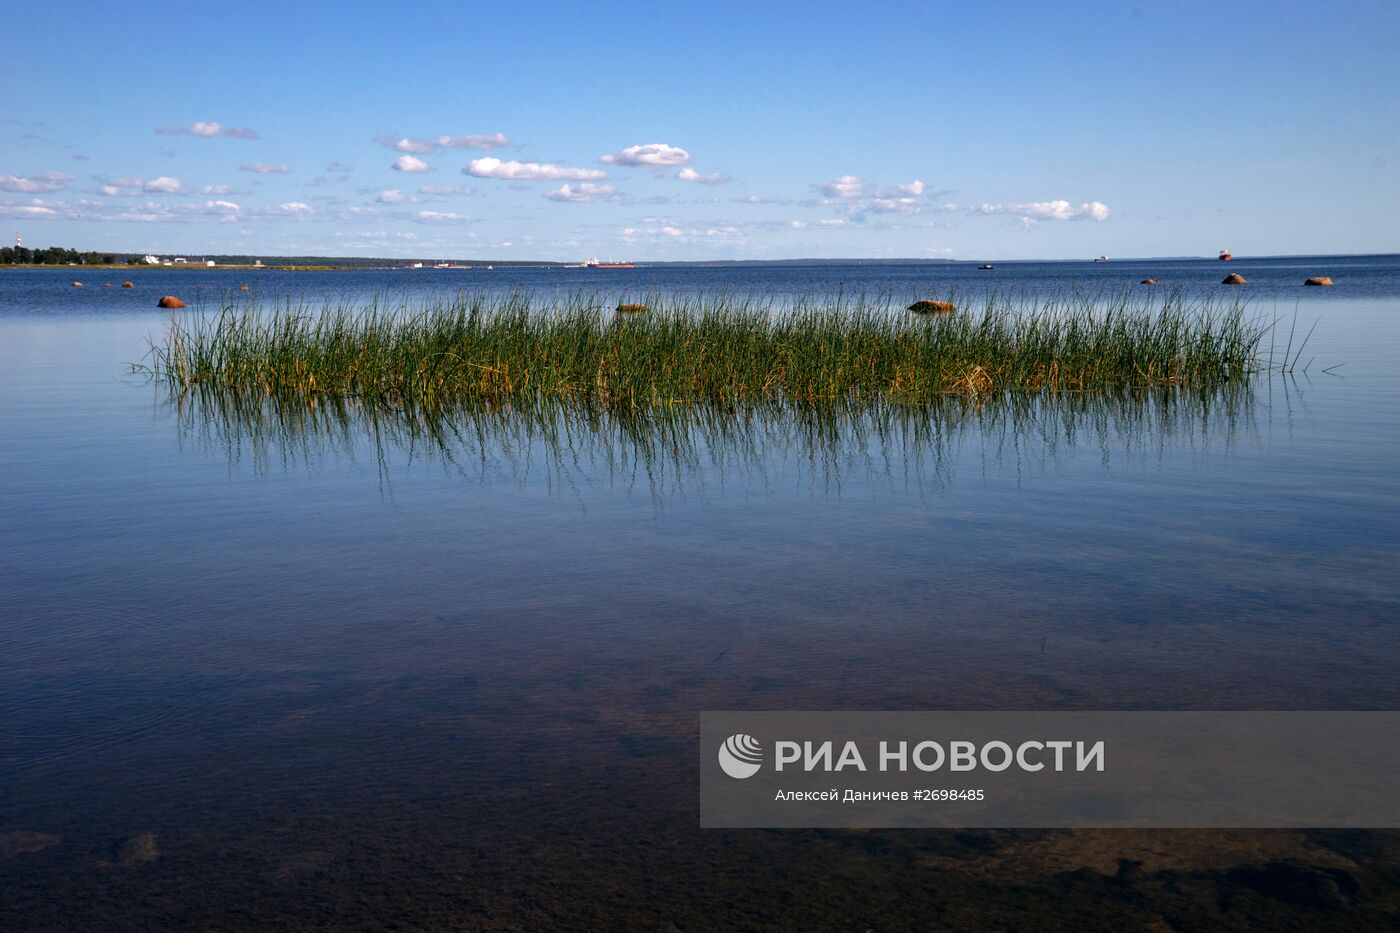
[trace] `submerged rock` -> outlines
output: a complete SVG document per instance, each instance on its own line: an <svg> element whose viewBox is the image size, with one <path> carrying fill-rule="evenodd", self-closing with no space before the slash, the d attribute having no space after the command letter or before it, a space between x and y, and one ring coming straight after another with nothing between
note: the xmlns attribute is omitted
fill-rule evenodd
<svg viewBox="0 0 1400 933"><path fill-rule="evenodd" d="M649 309L645 304L635 303L626 303L617 305L616 312L622 314L636 314L645 312Z"/></svg>
<svg viewBox="0 0 1400 933"><path fill-rule="evenodd" d="M242 292L248 292L250 289L248 285L244 284L239 286L239 290Z"/></svg>
<svg viewBox="0 0 1400 933"><path fill-rule="evenodd" d="M83 283L76 281L70 283L72 287L83 287Z"/></svg>
<svg viewBox="0 0 1400 933"><path fill-rule="evenodd" d="M1150 278L1145 279L1141 280L1140 284L1145 285L1153 285L1157 284L1157 280Z"/></svg>
<svg viewBox="0 0 1400 933"><path fill-rule="evenodd" d="M955 305L949 301L931 300L919 300L908 306L907 310L920 314L937 313L950 313L956 310Z"/></svg>
<svg viewBox="0 0 1400 933"><path fill-rule="evenodd" d="M1233 285L1242 285L1247 283L1247 280L1241 275L1237 273L1232 273L1223 279L1222 280L1222 284Z"/></svg>
<svg viewBox="0 0 1400 933"><path fill-rule="evenodd" d="M186 307L184 303L176 297L167 295L160 298L157 304L158 308L169 308L176 309Z"/></svg>
<svg viewBox="0 0 1400 933"><path fill-rule="evenodd" d="M152 832L145 832L117 843L113 848L113 863L119 866L126 867L147 863L155 860L159 855L156 835Z"/></svg>
<svg viewBox="0 0 1400 933"><path fill-rule="evenodd" d="M1304 283L1305 286L1331 286L1335 284L1330 277L1322 276L1308 278Z"/></svg>
<svg viewBox="0 0 1400 933"><path fill-rule="evenodd" d="M1264 865L1243 866L1227 873L1229 880L1247 886L1266 896L1286 903L1319 909L1332 910L1354 906L1359 892L1359 885L1354 876L1343 869L1313 865L1293 859L1270 861Z"/></svg>
<svg viewBox="0 0 1400 933"><path fill-rule="evenodd" d="M57 845L61 840L60 836L47 833L31 831L13 831L0 834L0 860L19 855L39 852Z"/></svg>
<svg viewBox="0 0 1400 933"><path fill-rule="evenodd" d="M130 281L124 281L120 284L122 288L134 288L134 284Z"/></svg>

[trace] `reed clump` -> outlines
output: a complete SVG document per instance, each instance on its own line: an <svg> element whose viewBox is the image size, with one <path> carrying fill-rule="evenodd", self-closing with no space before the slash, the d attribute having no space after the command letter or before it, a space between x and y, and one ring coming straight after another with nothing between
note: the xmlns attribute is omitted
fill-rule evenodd
<svg viewBox="0 0 1400 933"><path fill-rule="evenodd" d="M649 298L646 314L618 315L613 304L579 295L540 307L524 295L459 297L416 308L390 307L374 301L362 306L232 305L172 321L165 342L153 345L144 369L183 389L212 387L315 400L319 398L357 398L423 408L468 402L498 405L560 401L631 410L690 403L748 404L871 401L917 405L942 395L1078 392L1145 386L1210 387L1265 367L1257 352L1268 325L1245 315L1243 305L1194 304L1172 296L1150 305L1126 299L1057 298L1027 304L991 296L982 304L936 315L910 316L888 301L796 301L781 305L737 298Z"/></svg>

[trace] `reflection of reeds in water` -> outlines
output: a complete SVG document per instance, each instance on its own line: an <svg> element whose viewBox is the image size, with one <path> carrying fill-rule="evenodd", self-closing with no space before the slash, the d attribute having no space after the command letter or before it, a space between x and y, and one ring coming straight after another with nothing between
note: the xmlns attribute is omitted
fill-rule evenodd
<svg viewBox="0 0 1400 933"><path fill-rule="evenodd" d="M649 299L646 314L618 315L610 304L582 295L539 309L517 295L461 297L414 310L347 306L322 308L230 306L215 314L174 319L166 342L153 346L148 370L180 388L215 387L299 400L353 399L418 410L473 404L529 406L549 401L633 413L681 404L862 403L925 405L951 393L972 399L1006 393L1042 394L1166 386L1209 389L1264 367L1257 351L1268 326L1245 316L1242 306L1186 302L1179 294L1150 305L1128 298L1057 297L1026 305L994 297L947 315L914 316L886 302L798 301L781 307L737 298Z"/></svg>
<svg viewBox="0 0 1400 933"><path fill-rule="evenodd" d="M317 402L202 386L174 394L182 436L204 450L220 450L233 462L249 462L258 470L373 455L385 480L394 462L429 460L476 483L501 476L562 489L599 482L646 486L654 496L703 491L708 482L797 482L828 491L839 490L845 480L876 477L897 485L940 486L949 481L953 462L970 441L982 461L1011 461L1017 467L1041 467L1063 452L1086 447L1107 457L1143 455L1173 446L1229 446L1251 423L1252 390L1246 380L1206 391L1169 387L1051 395L942 396L918 407L883 403L796 404L778 401L755 406L705 404L623 412L597 406L551 403L515 406L472 404L433 408L397 408L338 397Z"/></svg>

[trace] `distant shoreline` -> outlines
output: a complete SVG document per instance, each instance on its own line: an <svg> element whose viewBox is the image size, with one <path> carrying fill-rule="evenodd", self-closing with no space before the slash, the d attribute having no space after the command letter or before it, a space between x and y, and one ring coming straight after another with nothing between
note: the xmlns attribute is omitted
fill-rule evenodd
<svg viewBox="0 0 1400 933"><path fill-rule="evenodd" d="M154 265L147 263L80 264L2 263L0 269L130 270L141 271L410 271L414 272L507 270L514 269L580 269L579 264L555 260L391 259L380 257L241 257L225 262L214 256L215 266L207 266L207 255L196 262ZM636 270L662 268L709 268L765 266L914 265L944 266L995 263L1001 265L1046 264L1084 264L1096 262L1090 257L1067 259L963 259L908 257L904 258L815 258L634 261ZM1318 253L1236 256L1234 262L1316 259L1373 258L1400 256L1398 251L1366 253ZM1128 257L1107 260L1107 265L1118 265L1165 262L1217 261L1216 255L1186 256ZM430 263L451 262L451 270L433 269ZM411 264L422 261L423 267L416 268ZM261 260L262 266L246 260Z"/></svg>

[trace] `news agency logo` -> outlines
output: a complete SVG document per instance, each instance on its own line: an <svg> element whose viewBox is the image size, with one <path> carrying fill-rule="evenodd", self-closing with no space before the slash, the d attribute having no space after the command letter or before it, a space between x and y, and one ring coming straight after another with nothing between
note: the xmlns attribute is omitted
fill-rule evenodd
<svg viewBox="0 0 1400 933"><path fill-rule="evenodd" d="M763 753L762 745L749 734L737 733L730 736L721 744L718 754L718 760L721 768L728 777L736 779L746 779L756 774L762 765Z"/></svg>

